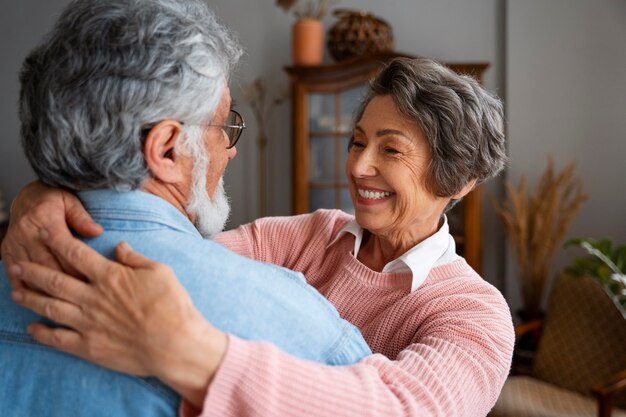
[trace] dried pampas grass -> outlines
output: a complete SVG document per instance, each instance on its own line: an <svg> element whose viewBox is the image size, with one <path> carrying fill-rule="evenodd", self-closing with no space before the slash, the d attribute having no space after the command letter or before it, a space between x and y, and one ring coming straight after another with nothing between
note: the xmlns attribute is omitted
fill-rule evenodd
<svg viewBox="0 0 626 417"><path fill-rule="evenodd" d="M517 189L510 182L505 183L507 200L501 203L492 198L492 203L498 215L502 219L507 237L514 246L519 264L521 287L524 309L523 313L526 319L537 318L545 285L556 249L565 236L567 230L583 203L588 198L583 192L582 181L575 176L575 163L571 163L560 172L555 172L553 159L550 157L545 171L539 181L533 195L528 195L526 178L522 176Z"/></svg>

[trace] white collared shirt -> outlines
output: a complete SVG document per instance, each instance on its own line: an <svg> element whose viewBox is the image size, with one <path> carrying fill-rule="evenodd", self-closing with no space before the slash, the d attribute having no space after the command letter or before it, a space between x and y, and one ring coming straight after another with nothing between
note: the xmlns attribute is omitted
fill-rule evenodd
<svg viewBox="0 0 626 417"><path fill-rule="evenodd" d="M447 218L444 214L444 220L443 224L438 231L406 252L398 258L386 264L382 271L384 273L395 273L410 272L412 276L411 292L415 291L424 281L433 267L448 264L461 258L456 253L456 246L453 238L449 233L449 227L447 222ZM340 230L335 238L329 245L333 244L342 236L347 232L355 236L354 251L353 253L355 258L357 257L362 243L363 235L363 230L357 223L355 218Z"/></svg>

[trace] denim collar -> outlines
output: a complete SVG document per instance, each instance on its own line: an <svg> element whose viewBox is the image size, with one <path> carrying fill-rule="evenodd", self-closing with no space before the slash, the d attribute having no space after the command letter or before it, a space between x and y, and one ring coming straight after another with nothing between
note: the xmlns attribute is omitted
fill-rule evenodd
<svg viewBox="0 0 626 417"><path fill-rule="evenodd" d="M170 203L158 196L141 191L120 192L107 189L81 191L77 193L86 208L96 221L101 220L143 221L157 223L185 233L202 238L200 234L188 218Z"/></svg>

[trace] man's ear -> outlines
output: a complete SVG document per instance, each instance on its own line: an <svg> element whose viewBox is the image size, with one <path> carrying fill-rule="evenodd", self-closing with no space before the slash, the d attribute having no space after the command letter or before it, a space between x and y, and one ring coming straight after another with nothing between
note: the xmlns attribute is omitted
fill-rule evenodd
<svg viewBox="0 0 626 417"><path fill-rule="evenodd" d="M184 180L184 175L185 171L182 165L184 157L177 153L176 147L176 143L182 133L182 125L177 121L168 119L160 122L149 131L144 144L144 156L152 176L166 183L176 183Z"/></svg>
<svg viewBox="0 0 626 417"><path fill-rule="evenodd" d="M474 178L467 184L457 193L450 197L454 200L457 200L462 198L471 191L475 187L477 180L478 179Z"/></svg>

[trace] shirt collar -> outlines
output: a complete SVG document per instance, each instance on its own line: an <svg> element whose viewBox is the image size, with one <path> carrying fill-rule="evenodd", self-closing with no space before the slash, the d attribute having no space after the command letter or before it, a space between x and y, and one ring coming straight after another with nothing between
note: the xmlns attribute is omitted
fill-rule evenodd
<svg viewBox="0 0 626 417"><path fill-rule="evenodd" d="M412 274L412 279L411 292L415 291L424 281L433 267L450 263L460 258L456 253L456 249L454 239L449 233L449 228L446 216L444 214L444 222L437 232L412 248L396 259L386 264L382 271L384 273L399 273L408 272ZM335 238L328 246L332 245L347 233L351 234L355 236L354 248L353 252L355 259L358 255L363 237L363 230L357 223L354 218L340 230Z"/></svg>
<svg viewBox="0 0 626 417"><path fill-rule="evenodd" d="M138 190L123 192L119 192L108 189L99 189L95 190L81 191L77 193L84 206L96 220L118 220L139 221L157 223L179 231L201 237L198 231L188 218L170 203L158 196Z"/></svg>

